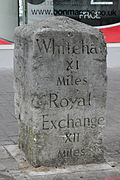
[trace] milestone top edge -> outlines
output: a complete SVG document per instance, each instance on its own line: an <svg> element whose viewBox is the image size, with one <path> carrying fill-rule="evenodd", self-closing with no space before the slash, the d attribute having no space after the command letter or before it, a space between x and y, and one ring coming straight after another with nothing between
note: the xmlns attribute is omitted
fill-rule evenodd
<svg viewBox="0 0 120 180"><path fill-rule="evenodd" d="M100 37L105 45L105 42L103 34L100 30L84 23L80 22L77 21L68 17L64 16L52 16L54 17L50 17L43 20L37 21L39 22L34 22L30 24L20 26L15 28L15 34L14 32L15 40L20 37L20 38L28 40L28 41L33 39L34 35L37 33L49 32L53 31L58 32L63 32L84 33L96 36L99 40Z"/></svg>

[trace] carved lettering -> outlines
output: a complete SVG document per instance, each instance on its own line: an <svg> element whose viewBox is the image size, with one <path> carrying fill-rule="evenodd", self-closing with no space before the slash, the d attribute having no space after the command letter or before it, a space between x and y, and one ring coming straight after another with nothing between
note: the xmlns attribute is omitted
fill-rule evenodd
<svg viewBox="0 0 120 180"><path fill-rule="evenodd" d="M50 39L47 45L46 42L43 38L43 45L46 51L47 54L50 47L51 41L53 40Z"/></svg>
<svg viewBox="0 0 120 180"><path fill-rule="evenodd" d="M53 49L52 53L54 54L54 39L45 40L44 38L42 41L42 45L40 44L39 39L36 39L38 47L40 52L42 52L43 48L47 54L48 53L50 49L51 44L52 45L52 49Z"/></svg>
<svg viewBox="0 0 120 180"><path fill-rule="evenodd" d="M68 107L66 108L73 109L74 107L78 107L78 108L82 106L91 106L92 102L91 101L92 97L91 93L88 94L83 97L62 97L57 93L51 93L47 95L41 95L33 94L31 99L32 104L35 108L39 108L47 106L45 107L49 108L47 107L52 108L63 108Z"/></svg>
<svg viewBox="0 0 120 180"><path fill-rule="evenodd" d="M58 126L61 130L61 128L66 128L65 124L66 120L64 119L63 119L58 122ZM63 122L64 122L64 123L63 124Z"/></svg>
<svg viewBox="0 0 120 180"><path fill-rule="evenodd" d="M46 123L50 123L49 122L48 120L44 120L46 119L44 118L48 116L48 113L47 115L43 115L43 130L49 130L49 127L47 127Z"/></svg>
<svg viewBox="0 0 120 180"><path fill-rule="evenodd" d="M52 120L50 119L48 114L42 116L42 129L45 130L49 130L53 129L51 130L62 129L72 129L70 128L75 129L76 127L76 129L84 127L93 129L98 127L99 126L105 125L104 124L104 118L102 117L90 117L92 118L88 117L83 117L85 118L80 117L76 117L76 118L70 116L72 115L68 114L67 114L66 118L60 119L61 120L55 119L57 120ZM77 133L71 134L67 133L66 136L66 141L71 141L71 136L72 138L72 142L77 142L75 141L79 142L79 134Z"/></svg>
<svg viewBox="0 0 120 180"><path fill-rule="evenodd" d="M77 157L84 156L85 154L85 149L66 149L64 150L59 150L58 154L58 158L64 158Z"/></svg>
<svg viewBox="0 0 120 180"><path fill-rule="evenodd" d="M65 61L69 64L68 65L66 69L68 71L72 69L73 69L72 62L73 64L73 59L71 62L67 61Z"/></svg>
<svg viewBox="0 0 120 180"><path fill-rule="evenodd" d="M65 143L68 142L72 142L71 138L72 134L70 133L66 133L66 138Z"/></svg>
<svg viewBox="0 0 120 180"><path fill-rule="evenodd" d="M66 133L65 136L65 143L70 142L77 142L75 143L79 142L80 138L80 133Z"/></svg>
<svg viewBox="0 0 120 180"><path fill-rule="evenodd" d="M75 85L79 86L77 85L83 85L81 84L86 85L87 84L87 80L86 77L84 78L83 79L74 77L71 73L70 75L62 76L57 77L57 84L56 82L57 86L68 86L73 85L71 86Z"/></svg>
<svg viewBox="0 0 120 180"><path fill-rule="evenodd" d="M66 83L69 84L67 80L67 79L64 78L66 77L58 77L57 80L57 86L65 85L64 86L66 85Z"/></svg>
<svg viewBox="0 0 120 180"><path fill-rule="evenodd" d="M61 54L88 54L86 55L94 54L98 54L99 52L97 48L94 44L92 44L88 45L88 44L84 42L84 40L78 42L77 41L75 45L69 44L71 43L64 40L66 39L61 40L61 42L60 43L56 42L54 38L46 39L42 39L39 43L39 39L38 38L36 39L37 43L40 53L43 52L47 53L51 53L52 55L56 54L60 55Z"/></svg>
<svg viewBox="0 0 120 180"><path fill-rule="evenodd" d="M49 97L50 101L50 108L58 108L69 107L71 109L75 106L79 107L82 106L91 106L91 93L89 93L87 97L75 97L77 98L70 97L66 97L60 98L59 95L60 94L50 93L50 99Z"/></svg>
<svg viewBox="0 0 120 180"><path fill-rule="evenodd" d="M71 70L75 69L73 70L78 70L79 68L79 61L77 59L74 63L72 59L72 61L68 61L67 59L66 63L67 61L67 68L66 69L67 71Z"/></svg>
<svg viewBox="0 0 120 180"><path fill-rule="evenodd" d="M54 93L51 94L50 92L50 109L52 107L52 103L53 103L55 107L59 108L58 104L56 102L58 98L58 95Z"/></svg>

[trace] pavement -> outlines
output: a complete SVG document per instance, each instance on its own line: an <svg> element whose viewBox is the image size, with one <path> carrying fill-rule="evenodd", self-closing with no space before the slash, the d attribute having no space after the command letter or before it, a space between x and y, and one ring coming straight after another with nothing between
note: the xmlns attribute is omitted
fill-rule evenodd
<svg viewBox="0 0 120 180"><path fill-rule="evenodd" d="M45 169L40 168L34 169L36 168L31 167L19 150L17 145L18 141L18 126L17 121L15 117L14 110L14 100L13 77L13 71L9 69L0 69L0 180L120 180L120 68L108 68L108 77L107 112L107 119L106 126L104 134L105 144L105 157L106 161L105 164L97 164L81 166L68 167L65 169Z"/></svg>

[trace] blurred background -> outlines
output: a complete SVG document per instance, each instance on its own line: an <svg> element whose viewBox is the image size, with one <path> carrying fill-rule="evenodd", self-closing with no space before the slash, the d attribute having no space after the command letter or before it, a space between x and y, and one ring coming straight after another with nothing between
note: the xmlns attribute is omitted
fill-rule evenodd
<svg viewBox="0 0 120 180"><path fill-rule="evenodd" d="M103 32L105 39L107 43L108 51L108 57L107 55L108 63L108 67L120 67L120 62L119 58L120 54L120 0L4 0L0 0L0 67L13 68L13 62L14 40L14 33L15 27L41 20L39 19L44 19L51 16L67 16L77 20L93 26L99 29Z"/></svg>

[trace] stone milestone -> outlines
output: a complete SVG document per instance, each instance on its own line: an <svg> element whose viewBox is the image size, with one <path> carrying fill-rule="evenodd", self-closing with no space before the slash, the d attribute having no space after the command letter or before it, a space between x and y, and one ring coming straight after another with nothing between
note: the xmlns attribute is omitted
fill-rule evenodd
<svg viewBox="0 0 120 180"><path fill-rule="evenodd" d="M103 131L105 123L106 101L106 44L102 33L97 29L66 17L53 17L43 21L19 27L15 32L14 72L15 76L15 108L16 114L19 124L19 146L24 152L28 160L34 167L45 166L52 166L57 167L69 165L74 165L90 163L99 163L104 161L103 135Z"/></svg>

